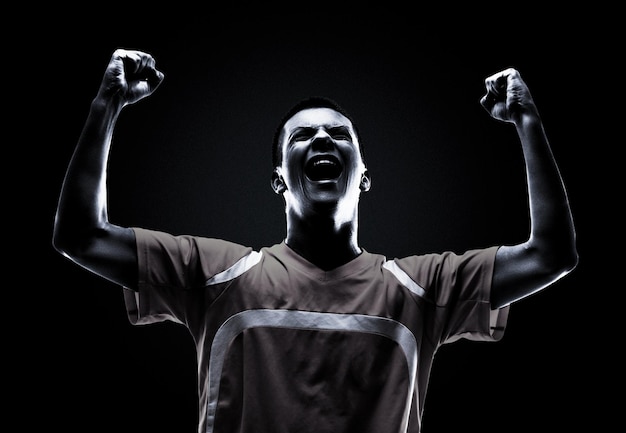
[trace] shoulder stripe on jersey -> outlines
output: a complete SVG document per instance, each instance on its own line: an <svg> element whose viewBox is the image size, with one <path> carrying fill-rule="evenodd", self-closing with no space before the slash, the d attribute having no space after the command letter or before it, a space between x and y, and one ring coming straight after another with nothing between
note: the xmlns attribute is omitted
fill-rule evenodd
<svg viewBox="0 0 626 433"><path fill-rule="evenodd" d="M383 267L390 271L400 282L403 285L409 290L418 296L425 297L425 291L422 287L409 277L410 276L399 267L394 260L387 260L383 265Z"/></svg>
<svg viewBox="0 0 626 433"><path fill-rule="evenodd" d="M205 283L206 286L213 285L226 282L236 278L244 273L255 265L261 260L262 252L252 251L251 252L239 260L232 266L208 279Z"/></svg>
<svg viewBox="0 0 626 433"><path fill-rule="evenodd" d="M206 433L213 433L218 400L220 383L223 366L229 344L241 333L248 328L267 327L314 330L348 331L375 334L389 338L398 344L406 358L409 378L401 432L406 432L414 392L419 350L415 337L407 327L396 321L385 317L351 314L289 310L256 309L243 311L236 314L227 319L218 330L212 343L208 373L209 385L207 403L207 416Z"/></svg>

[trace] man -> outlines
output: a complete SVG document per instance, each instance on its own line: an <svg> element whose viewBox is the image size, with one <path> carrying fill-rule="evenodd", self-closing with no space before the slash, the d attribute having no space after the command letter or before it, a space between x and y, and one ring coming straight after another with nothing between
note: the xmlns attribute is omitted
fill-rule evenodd
<svg viewBox="0 0 626 433"><path fill-rule="evenodd" d="M567 196L530 92L516 69L507 69L485 79L487 92L480 102L494 118L515 124L526 164L531 223L528 240L522 244L471 250L459 255L447 252L392 259L363 250L358 241L359 198L370 189L371 181L353 121L342 108L328 98L303 99L281 121L274 137L274 167L270 186L285 199L286 237L282 242L259 250L218 239L117 226L107 216L106 166L116 121L123 108L151 94L164 79L151 55L144 52L118 49L113 53L67 171L59 200L53 238L55 248L78 264L124 288L127 311L132 324L146 324L169 320L186 326L195 340L198 364L199 432L243 432L266 433L295 432L419 432L428 379L435 353L441 345L463 338L497 342L503 335L510 304L544 288L573 270L578 262L574 227Z"/></svg>

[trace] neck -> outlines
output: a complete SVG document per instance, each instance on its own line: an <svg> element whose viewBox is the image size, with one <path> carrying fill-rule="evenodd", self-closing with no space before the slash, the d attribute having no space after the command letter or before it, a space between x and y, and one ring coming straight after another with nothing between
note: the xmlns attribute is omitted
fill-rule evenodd
<svg viewBox="0 0 626 433"><path fill-rule="evenodd" d="M357 227L356 218L339 226L332 218L318 218L308 219L288 218L286 244L305 259L322 269L328 271L344 264L357 257L361 252L357 239Z"/></svg>

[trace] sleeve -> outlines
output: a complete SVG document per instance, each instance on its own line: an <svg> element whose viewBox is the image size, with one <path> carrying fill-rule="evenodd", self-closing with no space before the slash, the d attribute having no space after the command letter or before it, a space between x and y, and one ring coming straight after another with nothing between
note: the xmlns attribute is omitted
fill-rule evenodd
<svg viewBox="0 0 626 433"><path fill-rule="evenodd" d="M185 235L173 235L163 232L133 227L136 237L138 261L138 283L136 291L124 289L124 300L130 322L135 325L147 324L169 320L182 324L186 323L189 314L197 315L199 310L205 312L220 292L213 286L207 287L206 282L213 276L227 269L251 251L251 248L223 240Z"/></svg>
<svg viewBox="0 0 626 433"><path fill-rule="evenodd" d="M499 247L470 250L460 255L450 252L396 259L397 265L401 268L424 289L426 298L429 302L426 311L427 327L431 341L441 344L449 343L462 338L477 341L499 341L503 336L508 318L509 306L492 310L490 298L496 253Z"/></svg>

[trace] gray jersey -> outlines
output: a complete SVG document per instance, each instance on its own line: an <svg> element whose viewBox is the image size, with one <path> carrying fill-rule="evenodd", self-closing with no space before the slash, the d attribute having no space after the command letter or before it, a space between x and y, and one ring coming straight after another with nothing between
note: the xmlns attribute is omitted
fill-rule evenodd
<svg viewBox="0 0 626 433"><path fill-rule="evenodd" d="M322 271L282 243L258 250L225 241L191 236L176 236L135 227L139 261L138 292L124 290L129 318L134 325L170 320L188 327L197 348L200 412L199 433L314 433L358 432L363 433L418 433L432 359L440 345L462 338L494 342L503 335L509 307L492 311L489 301L496 247L469 251L460 255L449 253L421 255L391 260L366 251L350 262L330 271Z"/></svg>

